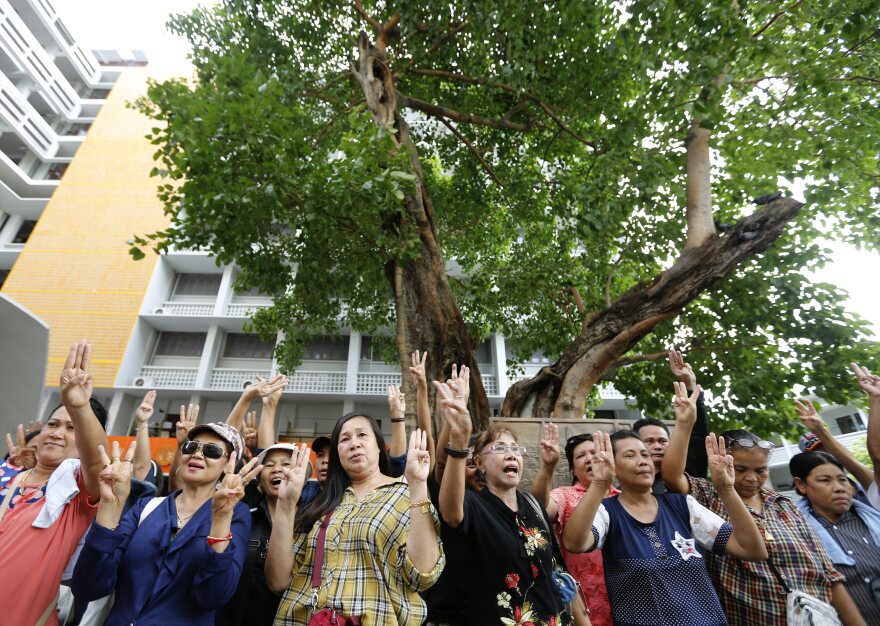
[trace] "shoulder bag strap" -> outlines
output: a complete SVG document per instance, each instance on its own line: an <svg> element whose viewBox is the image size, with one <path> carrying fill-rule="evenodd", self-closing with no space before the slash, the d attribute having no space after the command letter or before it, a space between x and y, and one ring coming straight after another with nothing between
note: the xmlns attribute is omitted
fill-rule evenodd
<svg viewBox="0 0 880 626"><path fill-rule="evenodd" d="M7 511L15 490L22 479L24 472L22 471L17 474L8 484L6 496L4 498L2 504L0 504L0 523L1 523Z"/></svg>
<svg viewBox="0 0 880 626"><path fill-rule="evenodd" d="M311 602L313 611L317 610L318 593L321 583L324 555L326 540L327 529L332 514L332 510L324 516L317 536L314 563L313 571L311 581L312 591Z"/></svg>
<svg viewBox="0 0 880 626"><path fill-rule="evenodd" d="M791 594L793 591L772 561L772 552L769 545L767 545L768 557L767 564L777 581L784 591L786 595Z"/></svg>

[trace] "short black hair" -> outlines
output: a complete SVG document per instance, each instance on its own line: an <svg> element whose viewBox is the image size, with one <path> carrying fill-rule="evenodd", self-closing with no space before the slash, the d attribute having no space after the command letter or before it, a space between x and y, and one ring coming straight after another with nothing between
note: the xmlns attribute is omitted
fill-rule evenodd
<svg viewBox="0 0 880 626"><path fill-rule="evenodd" d="M637 432L633 430L624 429L613 432L610 436L610 440L612 445L612 453L616 455L616 442L624 439L631 438L641 441L641 440Z"/></svg>
<svg viewBox="0 0 880 626"><path fill-rule="evenodd" d="M106 431L106 425L108 417L108 412L101 402L92 396L89 401L91 409L97 418L102 428ZM63 403L56 406L48 413L47 420L59 409L63 407Z"/></svg>
<svg viewBox="0 0 880 626"><path fill-rule="evenodd" d="M666 424L656 418L644 417L635 422L632 427L632 432L638 434L641 428L648 426L656 426L662 428L669 436L669 430Z"/></svg>
<svg viewBox="0 0 880 626"><path fill-rule="evenodd" d="M567 441L564 448L564 452L568 463L569 471L573 473L573 452L576 447L585 441L593 441L593 435L589 433L583 433L570 437Z"/></svg>

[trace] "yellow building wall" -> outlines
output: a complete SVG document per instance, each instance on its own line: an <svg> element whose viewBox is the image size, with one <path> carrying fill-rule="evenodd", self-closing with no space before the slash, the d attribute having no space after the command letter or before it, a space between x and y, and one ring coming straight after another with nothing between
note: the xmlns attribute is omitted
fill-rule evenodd
<svg viewBox="0 0 880 626"><path fill-rule="evenodd" d="M96 386L112 388L158 257L150 252L144 260L134 261L129 255L127 241L135 234L143 234L167 227L168 221L155 194L159 181L149 177L154 149L145 137L155 123L125 105L146 92L147 68L127 68L120 76L18 258L1 290L51 325L46 385L55 386L71 343L85 337L93 344L91 369Z"/></svg>

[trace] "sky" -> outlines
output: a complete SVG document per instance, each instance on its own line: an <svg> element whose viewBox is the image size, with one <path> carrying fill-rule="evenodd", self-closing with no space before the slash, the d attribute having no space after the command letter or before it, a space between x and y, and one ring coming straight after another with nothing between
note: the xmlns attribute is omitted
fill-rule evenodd
<svg viewBox="0 0 880 626"><path fill-rule="evenodd" d="M184 12L212 2L188 0L53 0L56 9L76 39L85 47L90 49L145 50L152 65L164 72L180 68L180 74L189 73L186 58L188 47L186 41L167 32L165 24L171 12ZM829 246L833 251L833 262L814 275L815 280L836 284L849 293L848 308L873 323L874 337L880 338L880 253L860 251L851 246L829 242Z"/></svg>

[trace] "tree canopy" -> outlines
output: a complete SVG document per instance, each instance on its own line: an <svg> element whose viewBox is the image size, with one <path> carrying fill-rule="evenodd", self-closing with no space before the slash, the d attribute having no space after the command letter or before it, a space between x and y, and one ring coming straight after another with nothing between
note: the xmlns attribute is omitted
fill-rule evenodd
<svg viewBox="0 0 880 626"><path fill-rule="evenodd" d="M653 415L669 416L670 377L662 359L669 346L680 346L714 396L717 419L747 425L763 433L791 431L787 395L799 384L831 401L845 402L856 386L847 380L846 363L879 355L865 322L845 310L839 288L812 282L807 273L828 261L828 237L876 250L880 241L878 146L880 142L880 3L875 0L692 3L683 0L559 2L228 0L172 19L171 28L192 42L195 76L153 84L137 106L160 123L153 130L161 197L173 222L167 230L137 237L136 256L143 246L201 248L241 267L240 286L256 286L275 298L275 306L256 315L254 325L261 333L285 332L276 356L287 369L296 367L305 339L349 326L363 332L393 334L398 355L448 342L454 348L439 357L434 376L491 332L503 333L518 362L539 349L559 361L533 386L515 386L505 405L517 414L579 415L597 380L609 379ZM783 199L757 209L751 200L775 191L787 182L804 186L805 209ZM702 183L706 190L699 201L690 199ZM700 161L712 180L698 175Z"/></svg>

